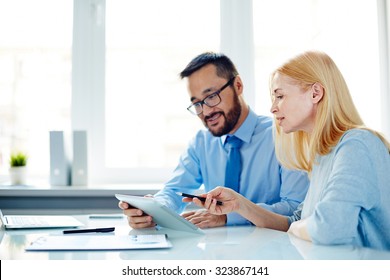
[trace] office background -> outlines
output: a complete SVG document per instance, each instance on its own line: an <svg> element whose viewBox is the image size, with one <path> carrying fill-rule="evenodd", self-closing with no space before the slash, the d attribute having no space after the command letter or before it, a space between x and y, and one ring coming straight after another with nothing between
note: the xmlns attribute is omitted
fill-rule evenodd
<svg viewBox="0 0 390 280"><path fill-rule="evenodd" d="M0 0L0 183L8 182L8 157L13 150L22 150L29 154L29 183L49 181L49 130L87 130L88 137L89 184L99 188L108 185L124 184L128 186L140 183L162 184L169 176L183 150L201 123L186 111L189 100L184 82L177 75L195 55L205 51L220 51L230 56L237 65L244 82L246 98L253 109L260 114L269 115L270 100L268 90L268 74L286 58L308 49L320 49L331 55L344 74L356 104L366 124L390 136L390 85L389 72L390 4L388 0L195 0L83 0L16 0L10 1Z"/></svg>

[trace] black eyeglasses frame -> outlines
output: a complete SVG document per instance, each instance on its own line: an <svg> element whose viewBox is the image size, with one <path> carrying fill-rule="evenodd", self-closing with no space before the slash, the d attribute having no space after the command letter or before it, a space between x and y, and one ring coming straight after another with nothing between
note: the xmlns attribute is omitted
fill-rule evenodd
<svg viewBox="0 0 390 280"><path fill-rule="evenodd" d="M220 93L234 82L234 81L236 77L235 75L234 77L230 78L227 83L220 88L220 89L212 93L206 97L202 100L198 102L191 104L187 109L189 112L195 115L198 115L202 113L203 111L203 104L204 104L211 108L217 106L222 101L220 95ZM219 100L216 104L212 105L207 104L207 99L209 99L215 97L216 95L219 99ZM198 108L196 107L201 108L200 112L197 112L196 108Z"/></svg>

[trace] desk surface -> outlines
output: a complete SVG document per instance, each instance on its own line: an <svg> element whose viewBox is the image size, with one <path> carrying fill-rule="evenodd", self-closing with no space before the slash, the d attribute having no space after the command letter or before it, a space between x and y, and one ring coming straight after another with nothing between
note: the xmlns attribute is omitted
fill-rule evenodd
<svg viewBox="0 0 390 280"><path fill-rule="evenodd" d="M305 241L296 238L286 233L267 229L263 229L252 226L232 227L223 227L204 230L206 234L198 236L186 234L181 232L164 229L157 230L153 229L139 230L134 230L129 227L125 218L119 219L91 219L86 215L81 215L76 217L88 227L99 227L116 226L115 235L167 233L174 247L169 249L101 251L63 251L41 252L26 252L25 247L40 236L54 234L61 234L63 229L21 230L6 230L2 227L0 231L0 260L7 260L15 259L20 260L32 259L49 260L82 260L86 259L93 260L115 259L124 260L143 260L147 259L186 260L210 259L221 260L248 260L265 259L269 260L318 259L326 260L343 259L351 260L360 259L390 259L390 251L379 251L348 246L317 246Z"/></svg>

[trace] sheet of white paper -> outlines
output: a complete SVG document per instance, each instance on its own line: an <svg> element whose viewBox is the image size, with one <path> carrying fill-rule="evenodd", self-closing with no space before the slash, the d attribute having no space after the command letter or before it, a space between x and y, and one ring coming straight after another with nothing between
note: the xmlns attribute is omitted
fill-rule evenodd
<svg viewBox="0 0 390 280"><path fill-rule="evenodd" d="M40 251L63 250L115 250L138 249L168 248L172 247L172 245L165 235L161 234L155 235L127 235L123 236L113 235L94 235L86 234L84 235L78 234L72 235L63 235L43 236L39 238L26 247L26 251Z"/></svg>

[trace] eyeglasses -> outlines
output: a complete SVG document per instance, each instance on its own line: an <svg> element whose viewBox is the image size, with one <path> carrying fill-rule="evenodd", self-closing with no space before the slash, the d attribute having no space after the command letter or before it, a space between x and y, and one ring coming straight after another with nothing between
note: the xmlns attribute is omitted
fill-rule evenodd
<svg viewBox="0 0 390 280"><path fill-rule="evenodd" d="M232 77L228 82L217 91L209 95L201 101L192 104L186 109L192 113L192 114L197 115L201 114L203 111L203 104L204 104L211 108L217 106L221 101L220 93L226 88L232 84L235 78L236 77Z"/></svg>

